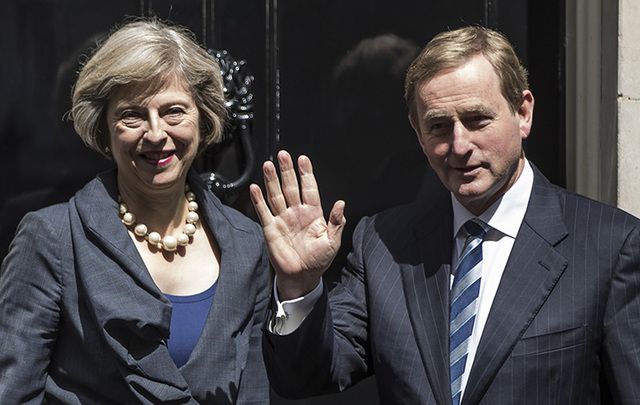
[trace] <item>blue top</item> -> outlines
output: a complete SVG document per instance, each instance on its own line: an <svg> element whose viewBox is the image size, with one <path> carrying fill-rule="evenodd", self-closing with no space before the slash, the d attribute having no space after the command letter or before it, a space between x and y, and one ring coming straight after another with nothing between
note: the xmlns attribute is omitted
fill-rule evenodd
<svg viewBox="0 0 640 405"><path fill-rule="evenodd" d="M169 352L177 367L180 367L187 362L201 334L209 312L216 289L217 283L215 283L205 291L194 295L184 296L179 296L164 294L172 303L173 307L170 326L170 337L167 342Z"/></svg>

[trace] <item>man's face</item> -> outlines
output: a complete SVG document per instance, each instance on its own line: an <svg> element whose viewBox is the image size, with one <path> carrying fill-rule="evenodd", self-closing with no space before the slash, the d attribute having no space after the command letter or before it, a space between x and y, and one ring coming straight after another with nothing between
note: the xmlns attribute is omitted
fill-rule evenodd
<svg viewBox="0 0 640 405"><path fill-rule="evenodd" d="M506 192L519 176L524 166L524 155L522 149L522 140L528 137L531 126L534 100L530 90L523 91L523 101L517 112L512 112L507 101L502 94L499 79L490 63L481 55L476 55L458 67L442 71L430 80L416 86L416 116L411 123L418 136L420 144L431 165L447 189L452 192L459 202L475 215L479 215Z"/></svg>

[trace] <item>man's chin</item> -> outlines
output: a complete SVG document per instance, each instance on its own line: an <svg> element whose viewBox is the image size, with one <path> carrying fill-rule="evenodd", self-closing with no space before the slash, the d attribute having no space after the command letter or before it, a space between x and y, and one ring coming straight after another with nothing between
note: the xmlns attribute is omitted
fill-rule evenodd
<svg viewBox="0 0 640 405"><path fill-rule="evenodd" d="M461 204L466 207L473 206L480 206L484 205L482 201L487 201L491 199L490 193L486 188L480 187L475 184L468 183L458 186L452 193Z"/></svg>

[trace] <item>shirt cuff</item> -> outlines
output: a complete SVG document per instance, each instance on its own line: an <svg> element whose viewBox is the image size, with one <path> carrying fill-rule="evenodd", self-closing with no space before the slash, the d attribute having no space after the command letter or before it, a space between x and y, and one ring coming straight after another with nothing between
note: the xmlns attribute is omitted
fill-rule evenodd
<svg viewBox="0 0 640 405"><path fill-rule="evenodd" d="M270 321L268 326L269 332L279 335L287 335L297 330L304 320L311 312L315 304L320 298L323 292L323 281L321 279L317 286L309 293L301 297L281 302L278 295L277 284L275 279L273 285L273 295L275 299L276 306L275 317Z"/></svg>

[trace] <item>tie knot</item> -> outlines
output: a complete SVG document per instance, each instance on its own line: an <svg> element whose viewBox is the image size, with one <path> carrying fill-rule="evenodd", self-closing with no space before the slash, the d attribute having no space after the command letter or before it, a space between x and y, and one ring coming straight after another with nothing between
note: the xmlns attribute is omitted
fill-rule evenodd
<svg viewBox="0 0 640 405"><path fill-rule="evenodd" d="M463 226L466 232L470 235L476 238L483 239L488 231L489 226L481 220L477 218L473 218L475 219L468 220Z"/></svg>

